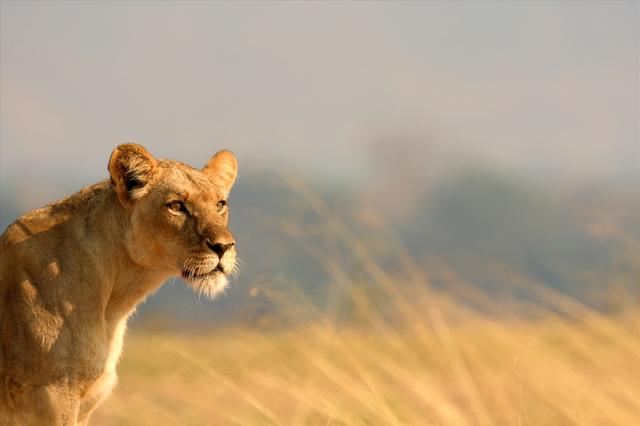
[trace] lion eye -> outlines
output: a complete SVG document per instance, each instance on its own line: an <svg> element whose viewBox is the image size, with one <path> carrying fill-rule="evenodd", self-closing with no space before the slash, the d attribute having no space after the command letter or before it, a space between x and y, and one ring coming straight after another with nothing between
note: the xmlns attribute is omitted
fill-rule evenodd
<svg viewBox="0 0 640 426"><path fill-rule="evenodd" d="M185 210L184 204L180 201L174 201L170 203L169 202L168 207L169 209L174 212L181 212Z"/></svg>
<svg viewBox="0 0 640 426"><path fill-rule="evenodd" d="M224 200L219 200L216 205L217 209L219 212L223 210L224 210L225 206L226 208L227 202Z"/></svg>

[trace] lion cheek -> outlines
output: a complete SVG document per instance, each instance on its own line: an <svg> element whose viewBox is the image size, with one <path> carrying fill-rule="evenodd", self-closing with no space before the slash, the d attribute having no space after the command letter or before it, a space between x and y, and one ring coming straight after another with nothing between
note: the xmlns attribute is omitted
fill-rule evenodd
<svg viewBox="0 0 640 426"><path fill-rule="evenodd" d="M158 242L139 233L132 231L126 233L125 241L125 245L132 260L139 265L152 268L163 264L164 258L166 252Z"/></svg>

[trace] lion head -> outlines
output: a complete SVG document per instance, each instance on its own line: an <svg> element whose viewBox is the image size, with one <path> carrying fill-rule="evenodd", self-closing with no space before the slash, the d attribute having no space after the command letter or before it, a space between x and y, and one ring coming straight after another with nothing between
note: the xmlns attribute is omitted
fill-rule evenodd
<svg viewBox="0 0 640 426"><path fill-rule="evenodd" d="M147 268L152 268L168 275L181 276L198 291L211 297L223 290L228 285L228 277L236 269L236 251L234 238L228 227L229 213L227 199L237 176L237 161L233 154L227 150L220 151L211 158L203 169L198 170L180 162L156 159L143 147L135 144L119 145L113 152L108 165L111 181L128 222L125 239L125 246L134 262Z"/></svg>

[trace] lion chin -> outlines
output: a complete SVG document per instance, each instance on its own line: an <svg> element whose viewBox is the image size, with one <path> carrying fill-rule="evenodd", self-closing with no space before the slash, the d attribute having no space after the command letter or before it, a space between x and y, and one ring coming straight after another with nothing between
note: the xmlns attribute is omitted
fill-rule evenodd
<svg viewBox="0 0 640 426"><path fill-rule="evenodd" d="M217 268L209 272L200 274L189 271L182 271L182 277L189 285L193 287L196 292L213 300L217 295L221 293L228 287L229 283L227 275L219 269Z"/></svg>

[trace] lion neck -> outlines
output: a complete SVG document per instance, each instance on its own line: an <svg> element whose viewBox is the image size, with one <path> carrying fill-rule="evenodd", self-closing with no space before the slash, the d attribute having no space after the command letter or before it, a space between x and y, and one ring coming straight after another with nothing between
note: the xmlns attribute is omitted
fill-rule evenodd
<svg viewBox="0 0 640 426"><path fill-rule="evenodd" d="M94 194L98 193L94 200L92 210L96 213L88 215L91 219L86 226L91 227L91 234L102 236L92 240L90 244L90 252L86 255L93 258L99 263L99 273L103 280L96 288L97 293L101 290L102 294L93 296L101 297L105 309L104 316L109 321L118 321L129 316L135 309L148 295L156 290L171 275L166 271L158 270L141 264L135 261L125 243L130 227L130 215L126 208L120 203L113 187L107 180L97 185Z"/></svg>

